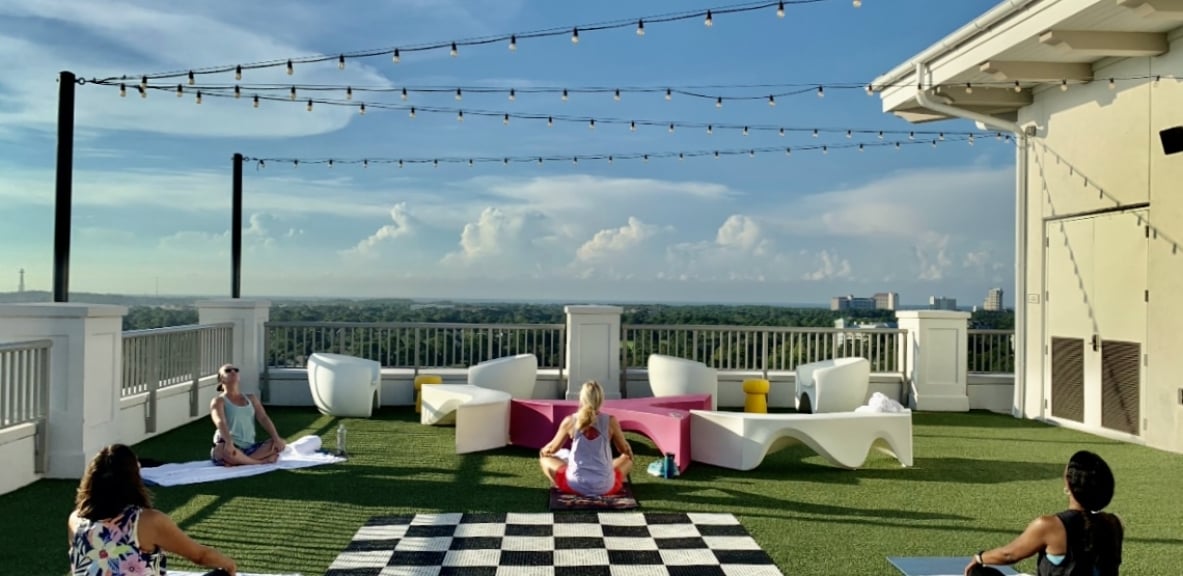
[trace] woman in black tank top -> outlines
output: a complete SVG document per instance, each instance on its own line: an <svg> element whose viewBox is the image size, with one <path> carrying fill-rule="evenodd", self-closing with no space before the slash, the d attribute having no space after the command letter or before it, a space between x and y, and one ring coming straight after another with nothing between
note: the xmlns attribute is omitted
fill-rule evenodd
<svg viewBox="0 0 1183 576"><path fill-rule="evenodd" d="M1065 470L1065 492L1068 496L1068 508L1056 514L1040 516L1033 520L1022 534L1005 546L978 552L965 570L965 576L1001 576L1001 572L989 565L1010 565L1038 554L1037 576L1119 576L1124 529L1117 516L1101 511L1111 502L1114 493L1115 480L1110 468L1100 456L1088 451L1078 451L1069 461Z"/></svg>

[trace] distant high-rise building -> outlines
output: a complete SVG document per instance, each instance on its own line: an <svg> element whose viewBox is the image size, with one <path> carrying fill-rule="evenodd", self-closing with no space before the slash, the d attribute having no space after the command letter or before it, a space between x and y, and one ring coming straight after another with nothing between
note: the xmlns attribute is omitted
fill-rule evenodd
<svg viewBox="0 0 1183 576"><path fill-rule="evenodd" d="M933 296L929 298L930 308L934 310L948 310L957 311L957 303L955 298L939 297Z"/></svg>
<svg viewBox="0 0 1183 576"><path fill-rule="evenodd" d="M1003 288L991 288L988 292L983 305L984 310L989 311L1001 311L1004 309L1003 304Z"/></svg>
<svg viewBox="0 0 1183 576"><path fill-rule="evenodd" d="M896 310L899 302L899 294L895 292L880 292L882 293L877 293L872 297L875 301L875 308L882 310Z"/></svg>
<svg viewBox="0 0 1183 576"><path fill-rule="evenodd" d="M19 274L18 293L23 293L25 290L25 271L23 268L19 270Z"/></svg>
<svg viewBox="0 0 1183 576"><path fill-rule="evenodd" d="M871 310L876 309L876 302L875 298L863 298L852 295L833 297L831 301L831 311L856 310Z"/></svg>

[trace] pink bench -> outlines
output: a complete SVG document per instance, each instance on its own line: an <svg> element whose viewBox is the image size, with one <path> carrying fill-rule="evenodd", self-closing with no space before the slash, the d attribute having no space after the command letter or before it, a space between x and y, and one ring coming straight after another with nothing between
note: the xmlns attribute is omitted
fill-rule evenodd
<svg viewBox="0 0 1183 576"><path fill-rule="evenodd" d="M680 472L684 472L689 465L691 454L690 410L712 410L712 396L708 394L605 400L602 412L616 417L624 431L642 434L652 440L662 453L673 453ZM539 449L552 439L563 418L576 412L578 408L578 401L541 399L513 399L510 410L510 444Z"/></svg>

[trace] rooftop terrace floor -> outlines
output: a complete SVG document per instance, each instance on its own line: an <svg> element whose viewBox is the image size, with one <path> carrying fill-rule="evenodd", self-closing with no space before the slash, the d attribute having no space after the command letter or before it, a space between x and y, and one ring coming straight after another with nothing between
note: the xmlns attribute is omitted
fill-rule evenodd
<svg viewBox="0 0 1183 576"><path fill-rule="evenodd" d="M1183 457L997 414L964 414L916 413L914 424L915 468L905 469L888 456L874 452L864 469L851 471L830 467L804 446L772 454L754 471L738 472L696 463L678 480L648 477L642 470L660 455L646 439L630 434L638 459L634 491L645 510L732 512L787 575L893 574L886 555L965 555L1010 541L1037 514L1059 511L1066 505L1061 480L1064 462L1078 448L1101 453L1116 471L1118 492L1110 509L1127 523L1124 574L1157 574L1183 564L1183 501L1177 494L1183 472ZM546 512L546 483L539 470L535 450L508 447L494 452L455 456L451 428L421 426L411 408L386 409L371 420L345 420L352 459L346 463L221 482L155 489L156 504L195 538L230 553L243 571L322 574L364 521L375 515L424 512ZM77 482L44 480L0 498L5 545L0 546L0 566L23 566L22 574L64 574L67 543L65 525ZM212 425L200 421L137 445L139 456L168 462L205 458ZM291 438L317 433L331 447L337 421L308 409L270 409L279 430ZM170 556L172 569L193 569L184 560ZM1034 571L1029 560L1017 568Z"/></svg>

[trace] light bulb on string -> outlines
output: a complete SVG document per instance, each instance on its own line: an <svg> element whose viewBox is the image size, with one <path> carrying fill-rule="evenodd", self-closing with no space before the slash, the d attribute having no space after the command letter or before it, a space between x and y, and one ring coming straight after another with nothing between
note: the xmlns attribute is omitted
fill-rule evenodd
<svg viewBox="0 0 1183 576"><path fill-rule="evenodd" d="M868 96L873 96L874 94L874 89L873 85L869 84L865 87L865 91Z"/></svg>
<svg viewBox="0 0 1183 576"><path fill-rule="evenodd" d="M853 7L858 8L862 7L862 0L853 0L852 5L853 3Z"/></svg>
<svg viewBox="0 0 1183 576"><path fill-rule="evenodd" d="M784 128L780 128L778 131L778 134L780 137L784 137L785 135L785 130Z"/></svg>
<svg viewBox="0 0 1183 576"><path fill-rule="evenodd" d="M473 167L474 165L474 163L472 159L468 159L468 163L469 167Z"/></svg>
<svg viewBox="0 0 1183 576"><path fill-rule="evenodd" d="M634 121L630 121L630 130L631 132L635 132L636 130L636 122Z"/></svg>
<svg viewBox="0 0 1183 576"><path fill-rule="evenodd" d="M579 31L578 27L574 28L573 29L571 38L571 42L574 44L578 44L579 42Z"/></svg>
<svg viewBox="0 0 1183 576"><path fill-rule="evenodd" d="M313 100L309 98L306 108L308 112L312 112L313 108Z"/></svg>
<svg viewBox="0 0 1183 576"><path fill-rule="evenodd" d="M363 159L363 168L368 168L369 163L368 159Z"/></svg>
<svg viewBox="0 0 1183 576"><path fill-rule="evenodd" d="M968 94L972 94L973 92L973 88L971 83L966 83L965 88L965 93Z"/></svg>
<svg viewBox="0 0 1183 576"><path fill-rule="evenodd" d="M1067 91L1068 89L1068 83L1066 79L1062 81L1060 87L1061 92L1062 91Z"/></svg>
<svg viewBox="0 0 1183 576"><path fill-rule="evenodd" d="M404 161L401 159L399 159L397 163L398 168L400 168L400 169L404 167Z"/></svg>
<svg viewBox="0 0 1183 576"><path fill-rule="evenodd" d="M791 156L792 152L791 148L786 148L785 151L785 155L787 156Z"/></svg>
<svg viewBox="0 0 1183 576"><path fill-rule="evenodd" d="M333 159L329 159L327 163L327 165L329 168L333 168L334 164L334 160Z"/></svg>
<svg viewBox="0 0 1183 576"><path fill-rule="evenodd" d="M397 48L393 50L392 57L392 63L397 64L401 62L401 57L400 50Z"/></svg>
<svg viewBox="0 0 1183 576"><path fill-rule="evenodd" d="M177 84L176 89L176 97L179 98L183 97L184 93L184 90L182 85L181 84Z"/></svg>
<svg viewBox="0 0 1183 576"><path fill-rule="evenodd" d="M455 100L460 101L463 99L462 90L458 87L455 92Z"/></svg>
<svg viewBox="0 0 1183 576"><path fill-rule="evenodd" d="M338 69L343 71L346 67L346 63L344 55L340 55L338 59Z"/></svg>
<svg viewBox="0 0 1183 576"><path fill-rule="evenodd" d="M508 125L510 121L510 117L509 114L504 114L503 117L503 123L504 125Z"/></svg>
<svg viewBox="0 0 1183 576"><path fill-rule="evenodd" d="M945 136L943 132L940 132L938 136L938 138L940 141L944 141L945 140Z"/></svg>
<svg viewBox="0 0 1183 576"><path fill-rule="evenodd" d="M879 131L878 134L878 138L879 140L883 140L884 138L884 133L883 131Z"/></svg>
<svg viewBox="0 0 1183 576"><path fill-rule="evenodd" d="M454 58L458 56L458 48L456 42L451 42L450 56Z"/></svg>
<svg viewBox="0 0 1183 576"><path fill-rule="evenodd" d="M1014 83L1014 88L1013 88L1016 93L1021 93L1022 89L1020 82L1016 80Z"/></svg>
<svg viewBox="0 0 1183 576"><path fill-rule="evenodd" d="M721 97L717 97L716 102L716 108L722 108L723 106L723 98Z"/></svg>
<svg viewBox="0 0 1183 576"><path fill-rule="evenodd" d="M672 90L667 88L665 94L665 99L668 101L672 100Z"/></svg>
<svg viewBox="0 0 1183 576"><path fill-rule="evenodd" d="M141 77L140 88L145 90L148 84L148 79L146 75L145 75Z"/></svg>
<svg viewBox="0 0 1183 576"><path fill-rule="evenodd" d="M823 144L822 149L823 154L828 154L828 146Z"/></svg>
<svg viewBox="0 0 1183 576"><path fill-rule="evenodd" d="M768 99L768 103L770 107L775 107L776 103L775 99L773 95L769 95Z"/></svg>
<svg viewBox="0 0 1183 576"><path fill-rule="evenodd" d="M851 139L853 135L853 134L852 130L848 129L846 132L846 137L847 139Z"/></svg>
<svg viewBox="0 0 1183 576"><path fill-rule="evenodd" d="M290 76L294 74L294 68L292 60L288 60L286 64L286 73Z"/></svg>
<svg viewBox="0 0 1183 576"><path fill-rule="evenodd" d="M573 158L572 156L572 163L574 164L578 164L578 156L574 156Z"/></svg>
<svg viewBox="0 0 1183 576"><path fill-rule="evenodd" d="M364 103L361 103L359 107L359 115L365 116L366 112L366 107Z"/></svg>
<svg viewBox="0 0 1183 576"><path fill-rule="evenodd" d="M751 150L749 150L749 157L755 158L755 150L753 149Z"/></svg>
<svg viewBox="0 0 1183 576"><path fill-rule="evenodd" d="M415 107L411 107L409 111L409 117L413 119L416 118L416 109Z"/></svg>
<svg viewBox="0 0 1183 576"><path fill-rule="evenodd" d="M236 99L240 99L241 95L241 90L239 85L235 85L234 90L234 98Z"/></svg>
<svg viewBox="0 0 1183 576"><path fill-rule="evenodd" d="M749 128L746 126L744 126L742 130L742 135L744 136L748 136L749 134Z"/></svg>
<svg viewBox="0 0 1183 576"><path fill-rule="evenodd" d="M913 140L915 139L915 135L913 131L910 131L908 136L909 140Z"/></svg>
<svg viewBox="0 0 1183 576"><path fill-rule="evenodd" d="M194 85L195 83L195 74L193 71L189 71L188 74L188 84L190 85Z"/></svg>
<svg viewBox="0 0 1183 576"><path fill-rule="evenodd" d="M621 91L617 88L614 93L614 100L616 101L620 101L621 99Z"/></svg>
<svg viewBox="0 0 1183 576"><path fill-rule="evenodd" d="M636 31L636 36L644 36L645 34L644 21L639 19Z"/></svg>
<svg viewBox="0 0 1183 576"><path fill-rule="evenodd" d="M776 14L778 18L785 18L785 6L783 0L779 2L778 1L778 5L777 9Z"/></svg>
<svg viewBox="0 0 1183 576"><path fill-rule="evenodd" d="M563 88L561 96L562 101L568 101L569 97L568 90Z"/></svg>
<svg viewBox="0 0 1183 576"><path fill-rule="evenodd" d="M353 96L353 92L351 87L347 87L346 90L346 100L352 100Z"/></svg>
<svg viewBox="0 0 1183 576"><path fill-rule="evenodd" d="M818 98L823 98L825 97L824 88L823 86L818 86L817 90L817 94Z"/></svg>
<svg viewBox="0 0 1183 576"><path fill-rule="evenodd" d="M253 108L259 108L260 104L260 99L258 95L254 95L253 98L253 102L252 104Z"/></svg>
<svg viewBox="0 0 1183 576"><path fill-rule="evenodd" d="M126 97L127 92L125 83L124 85L122 82L119 86L119 91L120 97Z"/></svg>
<svg viewBox="0 0 1183 576"><path fill-rule="evenodd" d="M401 91L401 99L404 101L408 100L409 95L408 92L407 88L403 87Z"/></svg>
<svg viewBox="0 0 1183 576"><path fill-rule="evenodd" d="M717 150L713 152L713 155L716 160L717 159L720 157L720 153Z"/></svg>
<svg viewBox="0 0 1183 576"><path fill-rule="evenodd" d="M676 127L674 123L670 123L668 127L668 132L672 134L675 132Z"/></svg>
<svg viewBox="0 0 1183 576"><path fill-rule="evenodd" d="M704 22L705 27L713 27L713 19L711 10L707 10Z"/></svg>
<svg viewBox="0 0 1183 576"><path fill-rule="evenodd" d="M549 117L548 115L547 122L547 126L549 127L553 127L553 117Z"/></svg>
<svg viewBox="0 0 1183 576"><path fill-rule="evenodd" d="M814 138L818 138L819 136L819 130L815 128L812 132L812 137Z"/></svg>
<svg viewBox="0 0 1183 576"><path fill-rule="evenodd" d="M864 144L862 143L861 142L858 146L859 153L864 151Z"/></svg>
<svg viewBox="0 0 1183 576"><path fill-rule="evenodd" d="M594 130L596 126L595 119L593 118L594 119L589 119L589 129L593 129Z"/></svg>
<svg viewBox="0 0 1183 576"><path fill-rule="evenodd" d="M508 98L511 102L516 100L516 90L512 88L509 92Z"/></svg>
<svg viewBox="0 0 1183 576"><path fill-rule="evenodd" d="M901 148L901 143L897 141L894 145L896 150L900 150Z"/></svg>
<svg viewBox="0 0 1183 576"><path fill-rule="evenodd" d="M509 44L508 45L508 49L511 51L517 51L517 46L516 35L511 35Z"/></svg>
<svg viewBox="0 0 1183 576"><path fill-rule="evenodd" d="M1109 78L1108 86L1110 90L1114 90L1116 87L1115 81L1113 78Z"/></svg>
<svg viewBox="0 0 1183 576"><path fill-rule="evenodd" d="M464 120L464 114L462 110L459 110L457 114L457 121L459 122L463 122Z"/></svg>
<svg viewBox="0 0 1183 576"><path fill-rule="evenodd" d="M707 129L706 127L706 132L708 135L712 135L713 133L713 125L708 124Z"/></svg>
<svg viewBox="0 0 1183 576"><path fill-rule="evenodd" d="M297 97L297 90L295 86L290 87L290 99L294 101Z"/></svg>
<svg viewBox="0 0 1183 576"><path fill-rule="evenodd" d="M199 89L196 93L195 99L195 103L199 105L202 103L202 93Z"/></svg>
<svg viewBox="0 0 1183 576"><path fill-rule="evenodd" d="M242 67L243 66L240 65L236 66L235 75L235 79L237 80L241 80L242 78Z"/></svg>

